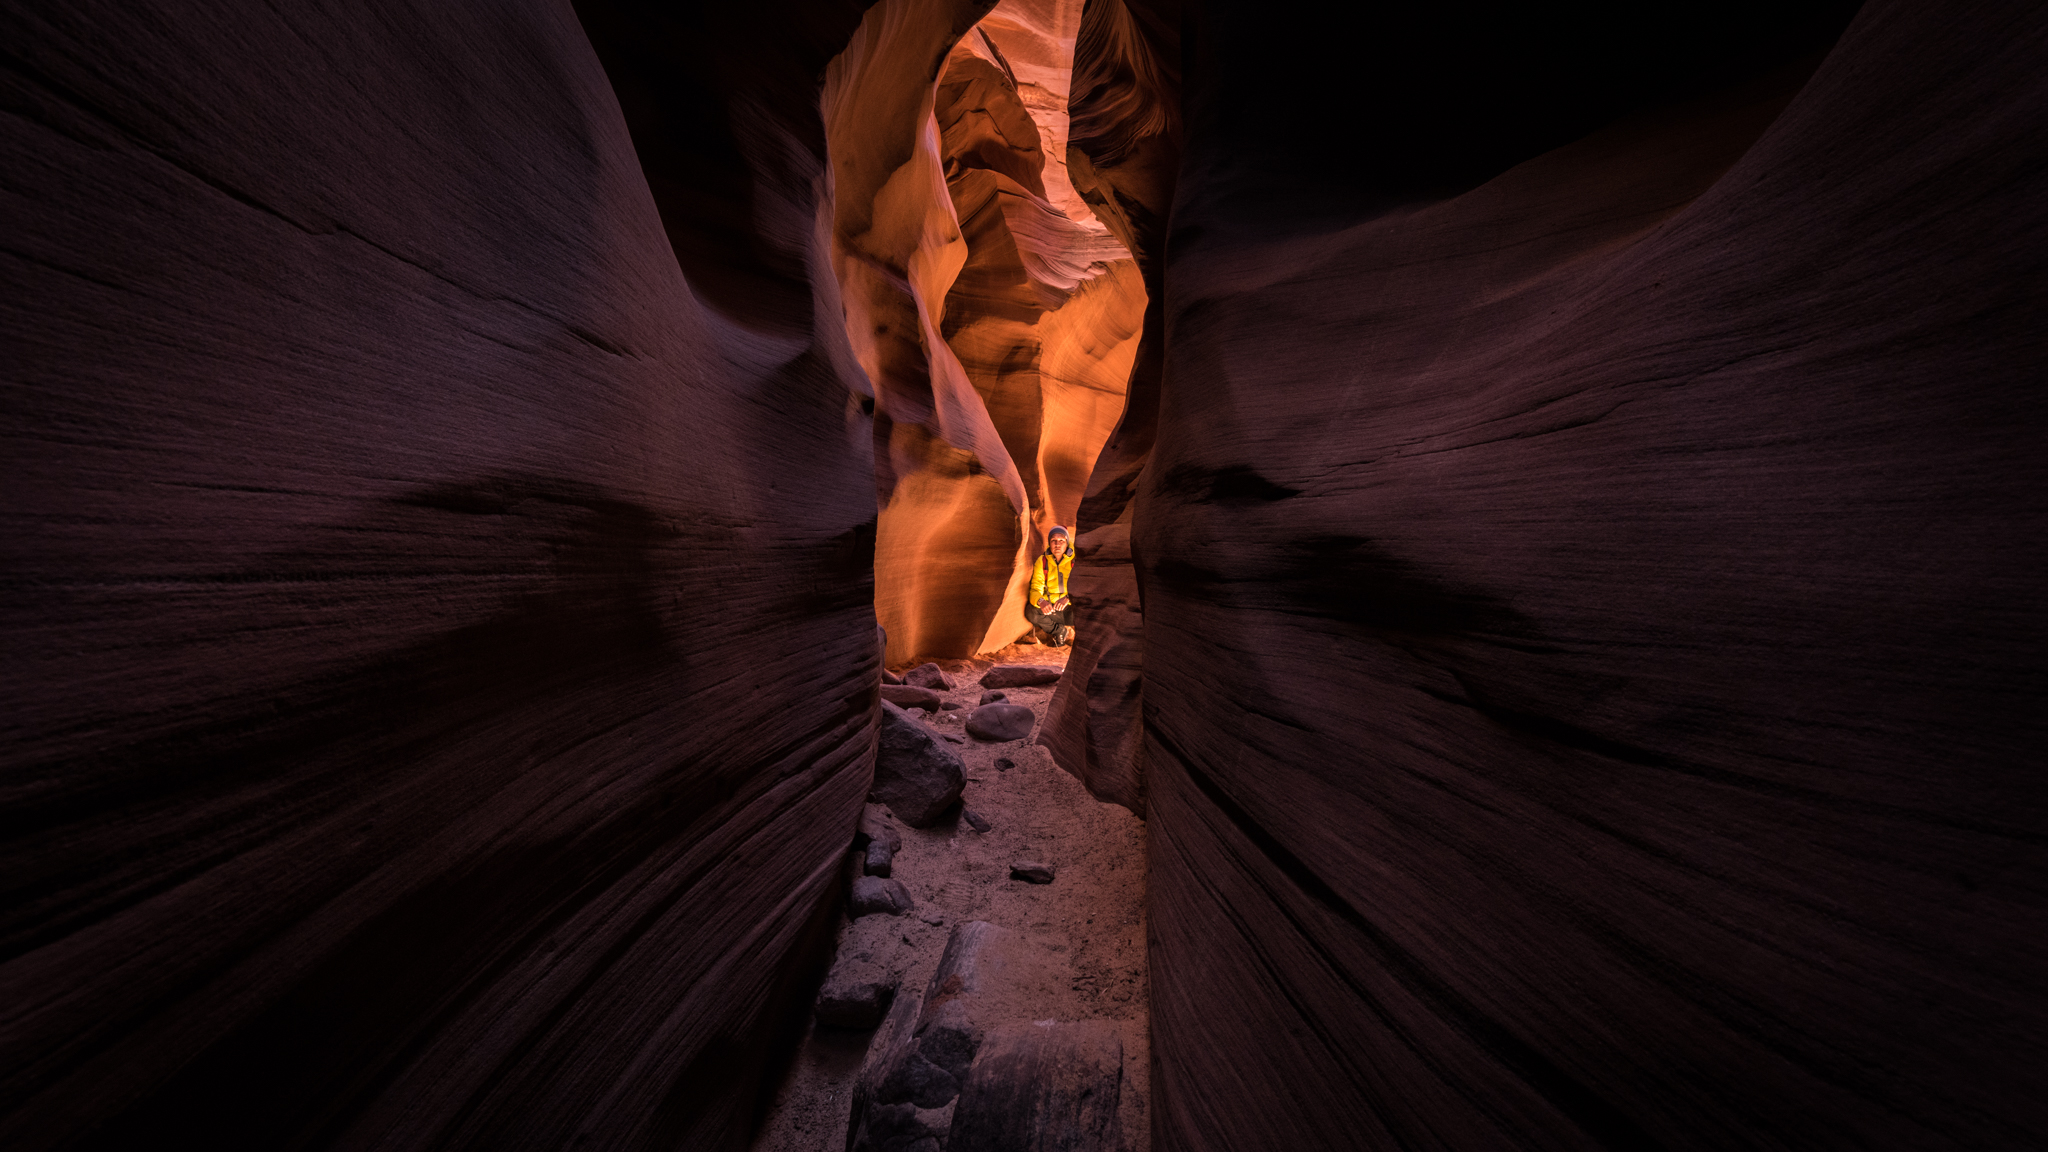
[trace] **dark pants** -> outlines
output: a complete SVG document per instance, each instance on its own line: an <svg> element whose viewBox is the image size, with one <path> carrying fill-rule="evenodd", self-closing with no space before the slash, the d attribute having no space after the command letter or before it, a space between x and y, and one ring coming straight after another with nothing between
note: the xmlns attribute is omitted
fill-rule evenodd
<svg viewBox="0 0 2048 1152"><path fill-rule="evenodd" d="M1061 626L1071 626L1074 607L1070 602L1067 607L1051 613L1043 612L1034 604L1026 604L1025 611L1026 619L1042 634L1042 638L1050 642L1058 636L1057 629Z"/></svg>

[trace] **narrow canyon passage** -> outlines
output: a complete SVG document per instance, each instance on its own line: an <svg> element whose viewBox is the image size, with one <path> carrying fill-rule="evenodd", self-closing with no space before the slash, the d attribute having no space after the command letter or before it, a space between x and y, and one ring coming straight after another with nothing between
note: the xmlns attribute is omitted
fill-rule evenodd
<svg viewBox="0 0 2048 1152"><path fill-rule="evenodd" d="M1019 961L977 993L974 1024L986 1035L1008 1025L1103 1023L1112 1027L1118 1059L1116 1077L1104 1086L1116 1101L1104 1143L1082 1145L1136 1152L1149 1148L1149 1037L1143 902L1146 865L1143 821L1125 808L1096 800L1036 742L1037 729L1014 741L986 741L963 734L964 720L987 691L976 681L992 666L1065 667L1066 650L1019 644L975 659L939 663L955 687L938 692L944 704L933 711L907 710L959 753L967 771L962 807L924 829L890 818L882 804L868 810L901 837L885 873L902 883L915 904L907 910L851 908L841 924L824 990L827 997L872 983L891 989L901 1014L934 997L933 975L953 935L964 925L979 921L1017 934ZM875 1089L888 1071L888 1030L879 1017L849 1016L822 1021L814 1012L762 1130L752 1145L754 1152L836 1152L847 1148L857 1080L865 1074ZM1027 707L1041 725L1054 688L1052 684L1002 688L1008 702ZM940 1099L916 1121L944 1136L965 1103ZM1018 863L1046 865L1050 881L1013 876ZM867 1150L908 1145L869 1138L852 1147ZM881 1092L877 1105L909 1098L906 1093Z"/></svg>
<svg viewBox="0 0 2048 1152"><path fill-rule="evenodd" d="M1015 1152L1068 1125L1091 1152L1889 1149L2018 1152L2048 1147L2048 787L2048 618L2037 590L2048 564L2048 7L2032 0L1734 0L1712 5L1286 5L1264 0L363 0L332 6L188 0L0 0L0 1149L49 1152L183 1148L382 1152L736 1152L896 1145L919 1152ZM1030 571L1054 524L1073 530L1073 648L1018 648ZM992 661L1065 667L982 706ZM924 700L887 682L928 662L954 680ZM954 789L898 793L902 752ZM979 740L952 716L1003 706Z"/></svg>

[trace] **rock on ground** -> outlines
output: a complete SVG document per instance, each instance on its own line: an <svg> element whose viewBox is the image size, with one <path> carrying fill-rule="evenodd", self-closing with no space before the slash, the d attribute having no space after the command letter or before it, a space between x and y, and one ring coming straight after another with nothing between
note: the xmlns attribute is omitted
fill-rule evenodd
<svg viewBox="0 0 2048 1152"><path fill-rule="evenodd" d="M938 693L928 688L910 685L885 685L878 690L882 699L903 708L914 708L930 711L938 710L943 702Z"/></svg>
<svg viewBox="0 0 2048 1152"><path fill-rule="evenodd" d="M1061 1152L1114 1152L1119 1143L1116 1125L1124 1058L1118 1028L1105 1021L1060 1022L1045 1021L1008 1024L988 1030L968 1071L949 1130L948 1152L1035 1152L1057 1148Z"/></svg>
<svg viewBox="0 0 2048 1152"><path fill-rule="evenodd" d="M934 824L959 799L965 786L965 772L959 756L944 745L927 727L885 700L881 705L881 720L871 798L886 805L897 818L916 828Z"/></svg>
<svg viewBox="0 0 2048 1152"><path fill-rule="evenodd" d="M966 721L966 732L975 738L992 742L1000 742L1020 740L1030 736L1036 718L1030 708L1010 703L996 703L975 708Z"/></svg>
<svg viewBox="0 0 2048 1152"><path fill-rule="evenodd" d="M853 879L850 905L852 916L859 917L876 914L902 915L915 908L915 902L903 884L896 879L865 875Z"/></svg>
<svg viewBox="0 0 2048 1152"><path fill-rule="evenodd" d="M1009 874L1012 879L1022 880L1034 884L1051 884L1055 878L1055 870L1049 865L1034 861L1019 861L1011 865Z"/></svg>
<svg viewBox="0 0 2048 1152"><path fill-rule="evenodd" d="M990 689L1045 685L1056 683L1062 674L1062 668L1056 666L1011 664L992 667L980 677L979 682L982 687Z"/></svg>

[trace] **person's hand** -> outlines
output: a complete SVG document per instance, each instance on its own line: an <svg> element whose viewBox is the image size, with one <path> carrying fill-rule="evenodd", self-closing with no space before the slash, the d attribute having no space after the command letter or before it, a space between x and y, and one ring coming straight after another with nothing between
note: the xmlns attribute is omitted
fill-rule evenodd
<svg viewBox="0 0 2048 1152"><path fill-rule="evenodd" d="M1068 598L1062 597L1053 605L1052 610L1057 611L1063 610L1068 606L1070 602Z"/></svg>

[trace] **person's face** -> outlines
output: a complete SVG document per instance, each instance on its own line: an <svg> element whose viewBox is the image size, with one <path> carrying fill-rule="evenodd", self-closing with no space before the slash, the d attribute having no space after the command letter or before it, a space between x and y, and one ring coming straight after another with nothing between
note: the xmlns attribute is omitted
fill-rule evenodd
<svg viewBox="0 0 2048 1152"><path fill-rule="evenodd" d="M1056 557L1064 554L1068 543L1066 535L1055 535L1050 538L1049 545L1052 552Z"/></svg>

